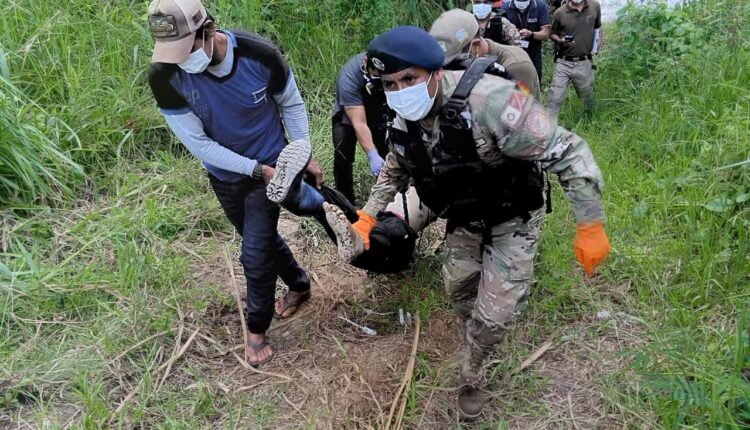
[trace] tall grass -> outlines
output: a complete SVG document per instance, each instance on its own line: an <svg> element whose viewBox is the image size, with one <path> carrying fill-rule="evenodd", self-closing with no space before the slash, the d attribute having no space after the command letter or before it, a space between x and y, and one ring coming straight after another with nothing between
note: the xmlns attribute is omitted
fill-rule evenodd
<svg viewBox="0 0 750 430"><path fill-rule="evenodd" d="M77 141L77 135L65 124L28 98L4 76L0 75L0 205L34 201L39 198L56 199L70 196L69 181L82 173L81 168L71 160L67 153L59 148L57 141L62 138Z"/></svg>
<svg viewBox="0 0 750 430"><path fill-rule="evenodd" d="M65 4L41 0L10 0L0 16L0 45L5 51L0 69L7 71L9 81L31 100L43 107L46 115L62 124L68 124L72 133L49 136L41 145L80 164L96 178L121 159L147 158L157 149L169 148L173 141L158 113L144 78L153 42L148 32L145 16L148 1L122 1L78 0ZM443 6L449 6L452 2L375 0L304 2L288 0L210 0L205 3L217 19L220 27L244 28L267 36L284 48L301 83L309 108L316 118L323 118L330 107L333 84L339 68L348 57L363 49L373 36L397 23L415 23L427 26ZM49 189L39 188L50 176L39 174L33 187L25 180L15 185L18 197L29 201ZM55 174L59 179L53 188L78 184L74 177ZM8 165L18 177L28 177L28 173L16 172L23 159L15 153L10 153L16 161ZM3 116L8 121L17 114L5 105ZM327 141L326 136L316 136L319 142ZM23 142L28 138L17 136L16 141Z"/></svg>
<svg viewBox="0 0 750 430"><path fill-rule="evenodd" d="M633 368L643 376L621 400L629 404L646 402L665 428L737 428L750 426L750 295L750 87L750 30L740 24L750 18L750 5L745 2L721 1L695 2L673 10L657 4L626 8L607 38L610 49L600 61L597 88L600 99L600 115L589 123L578 121L579 108L577 104L565 113L562 119L596 144L596 154L605 171L608 220L616 251L607 268L608 279L614 284L630 283L633 299L627 306L650 324L646 336L650 343L639 352ZM709 30L721 25L721 33Z"/></svg>

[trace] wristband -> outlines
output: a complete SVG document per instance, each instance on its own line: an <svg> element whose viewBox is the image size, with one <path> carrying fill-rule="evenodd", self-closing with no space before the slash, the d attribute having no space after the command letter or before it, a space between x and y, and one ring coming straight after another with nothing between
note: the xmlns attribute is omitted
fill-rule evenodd
<svg viewBox="0 0 750 430"><path fill-rule="evenodd" d="M260 163L256 163L256 165L253 170L251 177L252 179L257 180L262 180L262 164Z"/></svg>

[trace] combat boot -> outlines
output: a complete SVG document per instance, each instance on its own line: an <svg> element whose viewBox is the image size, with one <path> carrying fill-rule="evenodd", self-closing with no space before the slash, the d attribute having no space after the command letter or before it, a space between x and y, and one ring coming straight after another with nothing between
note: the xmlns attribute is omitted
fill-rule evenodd
<svg viewBox="0 0 750 430"><path fill-rule="evenodd" d="M468 421L476 419L481 413L482 408L487 401L487 397L482 389L483 373L483 363L487 354L480 349L473 347L467 340L464 344L464 359L461 371L461 384L458 395L459 419Z"/></svg>

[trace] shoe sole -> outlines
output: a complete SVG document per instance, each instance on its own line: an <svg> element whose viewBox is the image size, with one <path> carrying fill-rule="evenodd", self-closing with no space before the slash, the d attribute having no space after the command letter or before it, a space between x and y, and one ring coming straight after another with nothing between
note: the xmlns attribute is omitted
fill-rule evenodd
<svg viewBox="0 0 750 430"><path fill-rule="evenodd" d="M295 182L304 171L312 158L312 148L310 142L305 140L298 140L290 143L282 150L278 158L273 177L267 186L266 194L268 199L273 202L278 204L284 201Z"/></svg>
<svg viewBox="0 0 750 430"><path fill-rule="evenodd" d="M336 236L338 253L340 259L347 263L351 263L356 256L354 254L354 244L351 237L351 225L343 214L343 212L335 206L325 203L324 208L326 220Z"/></svg>

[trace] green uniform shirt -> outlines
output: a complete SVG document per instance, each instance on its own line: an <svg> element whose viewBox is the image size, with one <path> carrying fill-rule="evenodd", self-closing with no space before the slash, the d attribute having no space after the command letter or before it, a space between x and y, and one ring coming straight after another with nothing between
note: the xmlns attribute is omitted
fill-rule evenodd
<svg viewBox="0 0 750 430"><path fill-rule="evenodd" d="M472 131L479 156L489 166L501 164L504 157L538 161L546 171L557 175L567 197L571 203L576 221L582 223L605 219L600 195L604 185L602 175L587 143L574 133L557 126L555 118L548 113L540 103L518 90L513 82L491 75L485 75L475 86L467 100L473 121ZM389 152L377 181L363 210L374 217L391 202L397 192L408 184L410 178L393 153ZM439 132L438 117L430 116L418 123L422 129L422 138L429 155L436 144L433 136ZM442 83L442 103L446 104L464 71L446 71ZM397 116L392 127L406 132L406 125L403 119Z"/></svg>
<svg viewBox="0 0 750 430"><path fill-rule="evenodd" d="M571 2L569 1L556 10L553 16L552 33L562 37L566 35L572 35L574 38L574 43L567 44L558 44L558 56L571 56L576 57L591 54L594 40L594 30L601 27L601 6L599 2L595 0L585 0L582 12L580 12L573 7Z"/></svg>
<svg viewBox="0 0 750 430"><path fill-rule="evenodd" d="M542 102L538 75L533 63L527 53L521 47L513 46L503 45L487 39L489 47L489 55L498 56L498 61L515 80L522 82L528 86L529 90L536 100Z"/></svg>

